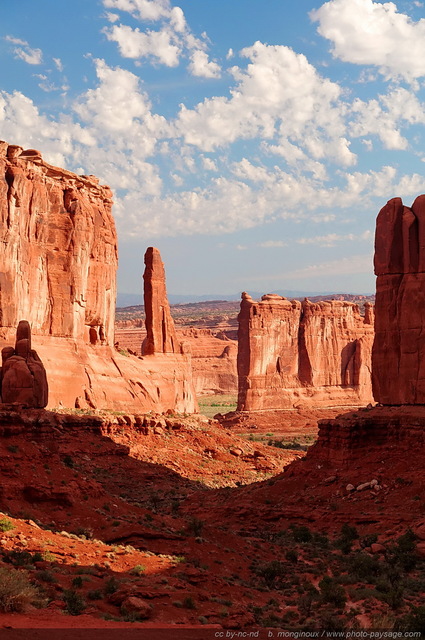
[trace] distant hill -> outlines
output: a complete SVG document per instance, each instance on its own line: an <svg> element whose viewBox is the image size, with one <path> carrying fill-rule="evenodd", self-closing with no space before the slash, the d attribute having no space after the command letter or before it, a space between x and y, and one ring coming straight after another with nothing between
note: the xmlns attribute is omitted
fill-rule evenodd
<svg viewBox="0 0 425 640"><path fill-rule="evenodd" d="M349 301L354 298L361 298L361 295L334 293L336 292L319 292L292 290L273 290L269 291L247 291L255 299L259 299L266 293L274 293L289 298L302 298L306 297L313 298L322 297L329 298L342 296ZM241 297L241 293L235 293L233 294L216 294L194 295L188 295L168 294L169 303L175 305L182 304L215 301L239 301ZM117 298L117 307L119 308L142 305L143 301L142 293L138 294L126 293L118 293ZM373 294L363 294L368 298Z"/></svg>

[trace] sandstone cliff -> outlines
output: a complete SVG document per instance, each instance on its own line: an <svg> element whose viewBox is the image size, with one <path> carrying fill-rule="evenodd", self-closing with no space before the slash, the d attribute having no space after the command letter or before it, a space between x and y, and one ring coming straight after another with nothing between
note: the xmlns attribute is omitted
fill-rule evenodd
<svg viewBox="0 0 425 640"><path fill-rule="evenodd" d="M265 295L260 302L255 302L247 294L243 294L239 319L238 375L239 381L238 409L248 411L268 409L284 409L312 404L316 406L353 405L368 403L372 399L370 373L370 363L373 334L373 312L369 306L364 320L360 315L358 306L350 302L334 301L312 303L306 299L303 303L291 301L274 294Z"/></svg>
<svg viewBox="0 0 425 640"><path fill-rule="evenodd" d="M190 412L196 409L190 366L190 356L177 353L157 353L142 360L121 355L113 348L116 287L117 247L116 231L112 214L112 193L108 187L101 186L95 177L77 175L44 162L39 152L0 142L0 236L2 243L0 262L0 347L12 343L19 320L27 319L37 342L37 350L46 368L50 391L49 406L86 407L104 408L128 411L173 410Z"/></svg>
<svg viewBox="0 0 425 640"><path fill-rule="evenodd" d="M425 194L416 199L411 208L404 206L400 198L391 199L379 213L377 220L375 247L375 272L377 276L376 295L376 334L373 349L373 393L377 402L396 405L425 403L425 320L424 316L425 302Z"/></svg>
<svg viewBox="0 0 425 640"><path fill-rule="evenodd" d="M29 321L34 334L75 338L112 344L115 298L115 274L117 266L117 247L115 227L111 212L112 194L109 188L101 186L94 176L79 176L45 163L38 152L0 142L0 238L3 246L0 261L0 326L15 328L22 317Z"/></svg>

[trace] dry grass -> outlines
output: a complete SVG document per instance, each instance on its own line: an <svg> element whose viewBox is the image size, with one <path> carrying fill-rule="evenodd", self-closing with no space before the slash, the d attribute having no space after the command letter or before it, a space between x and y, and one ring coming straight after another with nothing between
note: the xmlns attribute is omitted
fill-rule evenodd
<svg viewBox="0 0 425 640"><path fill-rule="evenodd" d="M38 598L38 594L37 589L33 586L25 572L11 568L0 567L0 611L4 613L11 612L20 612L24 611L26 607Z"/></svg>

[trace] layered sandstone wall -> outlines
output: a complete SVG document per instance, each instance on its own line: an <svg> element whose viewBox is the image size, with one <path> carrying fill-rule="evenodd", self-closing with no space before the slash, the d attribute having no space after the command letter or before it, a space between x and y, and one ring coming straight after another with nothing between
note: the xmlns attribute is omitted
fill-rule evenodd
<svg viewBox="0 0 425 640"><path fill-rule="evenodd" d="M425 404L425 209L425 194L417 197L411 208L404 206L400 198L391 199L381 210L377 219L375 246L375 272L377 276L376 293L376 333L373 348L373 391L376 402L389 405L416 404Z"/></svg>
<svg viewBox="0 0 425 640"><path fill-rule="evenodd" d="M79 176L45 163L38 152L0 142L0 238L2 245L0 260L0 326L14 329L23 317L30 322L34 335L47 335L95 341L112 344L113 340L116 291L115 276L117 265L117 241L112 212L112 193L108 187L101 186L94 176Z"/></svg>
<svg viewBox="0 0 425 640"><path fill-rule="evenodd" d="M32 330L35 346L45 366L49 383L49 406L87 407L125 411L165 411L169 409L192 413L197 407L192 381L190 356L175 352L157 351L143 359L120 354L113 348L116 287L117 241L114 221L112 215L112 192L92 176L80 176L52 166L43 161L39 152L0 142L0 237L2 244L0 259L0 348L14 341L16 328L20 320L28 320ZM151 304L165 304L162 297Z"/></svg>
<svg viewBox="0 0 425 640"><path fill-rule="evenodd" d="M214 332L209 329L191 327L187 328L176 327L177 340L184 344L184 351L191 354L191 363L193 384L197 396L224 394L236 395L238 387L237 362L238 345L236 340L229 339L223 332ZM142 353L141 347L146 337L146 329L142 328L117 327L115 331L115 340L119 348L129 350L138 355Z"/></svg>
<svg viewBox="0 0 425 640"><path fill-rule="evenodd" d="M335 300L318 303L291 301L274 294L265 295L260 302L254 302L250 296L243 293L239 318L238 374L239 380L238 409L248 411L271 409L282 409L312 404L316 406L355 405L370 402L372 398L370 372L371 349L373 338L373 312L370 306L367 307L365 318L361 318L358 306L349 302Z"/></svg>

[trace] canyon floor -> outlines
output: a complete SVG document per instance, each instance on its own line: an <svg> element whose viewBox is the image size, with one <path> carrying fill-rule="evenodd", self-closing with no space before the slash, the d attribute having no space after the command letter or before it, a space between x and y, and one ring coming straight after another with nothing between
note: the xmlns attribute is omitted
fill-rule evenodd
<svg viewBox="0 0 425 640"><path fill-rule="evenodd" d="M136 416L38 411L20 413L0 411L0 462L3 481L0 491L0 606L0 628L208 628L242 630L260 628L336 630L365 628L415 630L424 628L425 561L424 552L425 526L421 518L425 504L425 490L421 462L422 447L406 457L406 442L362 450L347 466L343 455L336 465L318 457L315 444L306 454L305 447L290 448L268 445L249 436L262 430L243 428L221 423L202 416L158 415ZM294 418L288 424L287 441L293 440ZM378 409L358 414L372 419Z"/></svg>

